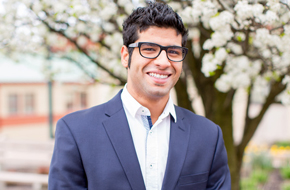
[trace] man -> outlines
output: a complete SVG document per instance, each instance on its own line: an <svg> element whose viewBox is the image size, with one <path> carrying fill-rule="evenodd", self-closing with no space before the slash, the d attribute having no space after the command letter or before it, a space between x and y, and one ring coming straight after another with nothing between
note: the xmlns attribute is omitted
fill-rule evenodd
<svg viewBox="0 0 290 190"><path fill-rule="evenodd" d="M70 114L59 120L57 125L55 147L49 175L49 190L82 190L86 189L97 190L146 190L192 190L215 189L230 190L230 175L227 163L227 157L221 130L217 125L206 119L180 107L174 106L170 97L170 92L179 78L182 68L182 62L187 52L185 45L187 38L187 32L179 16L170 8L166 5L158 3L150 3L148 7L136 9L125 21L123 32L124 45L121 50L121 58L123 66L127 68L128 76L126 86L113 99L106 103L89 109Z"/></svg>

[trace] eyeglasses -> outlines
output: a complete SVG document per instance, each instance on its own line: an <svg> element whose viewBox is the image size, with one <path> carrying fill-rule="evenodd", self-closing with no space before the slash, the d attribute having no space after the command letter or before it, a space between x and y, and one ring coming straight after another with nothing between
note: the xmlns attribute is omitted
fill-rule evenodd
<svg viewBox="0 0 290 190"><path fill-rule="evenodd" d="M157 58L160 54L162 50L165 50L168 59L174 62L179 62L183 61L188 51L188 49L184 47L178 46L161 46L161 45L149 42L139 42L135 43L129 44L129 47L137 47L139 48L139 52L142 57L152 59Z"/></svg>

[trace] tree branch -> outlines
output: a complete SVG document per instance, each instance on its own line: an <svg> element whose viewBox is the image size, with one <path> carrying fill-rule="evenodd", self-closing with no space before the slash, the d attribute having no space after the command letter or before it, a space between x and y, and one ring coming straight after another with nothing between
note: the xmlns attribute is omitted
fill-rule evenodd
<svg viewBox="0 0 290 190"><path fill-rule="evenodd" d="M237 152L239 155L243 154L245 148L252 137L264 115L266 111L267 111L271 104L275 102L275 100L276 96L280 94L286 87L286 85L282 85L282 84L276 81L274 82L273 82L271 86L271 90L264 104L263 105L261 110L259 114L254 118L250 118L248 114L246 117L246 119L243 136L241 143L237 146ZM249 106L250 102L249 104L250 99L248 99L248 106ZM250 98L250 95L247 97ZM246 108L249 109L248 107Z"/></svg>
<svg viewBox="0 0 290 190"><path fill-rule="evenodd" d="M289 11L290 9L290 8L288 4L283 2L284 1L279 0L281 1L278 2L286 6Z"/></svg>
<svg viewBox="0 0 290 190"><path fill-rule="evenodd" d="M59 34L67 39L76 46L77 50L78 49L86 55L88 59L89 59L96 64L103 70L107 72L108 74L114 78L118 79L123 86L126 82L126 80L116 75L112 72L110 71L99 63L99 62L93 59L84 48L80 47L76 42L76 41L70 38L65 34L62 32L58 31L51 27L48 23L43 20L41 20L51 31Z"/></svg>
<svg viewBox="0 0 290 190"><path fill-rule="evenodd" d="M221 0L217 0L220 5L221 5L223 9L229 11L231 13L235 12L225 3Z"/></svg>

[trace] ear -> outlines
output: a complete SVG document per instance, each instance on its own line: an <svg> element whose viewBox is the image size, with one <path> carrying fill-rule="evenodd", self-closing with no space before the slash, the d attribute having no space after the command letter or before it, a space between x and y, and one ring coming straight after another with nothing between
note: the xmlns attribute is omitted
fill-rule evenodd
<svg viewBox="0 0 290 190"><path fill-rule="evenodd" d="M121 49L121 60L122 64L126 69L128 66L129 54L128 49L124 44Z"/></svg>

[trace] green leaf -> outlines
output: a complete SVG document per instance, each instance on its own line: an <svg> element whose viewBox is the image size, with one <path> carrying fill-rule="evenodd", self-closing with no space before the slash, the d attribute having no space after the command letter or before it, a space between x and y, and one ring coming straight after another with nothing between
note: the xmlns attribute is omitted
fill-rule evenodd
<svg viewBox="0 0 290 190"><path fill-rule="evenodd" d="M246 91L249 95L251 91L251 87L249 85L246 89Z"/></svg>
<svg viewBox="0 0 290 190"><path fill-rule="evenodd" d="M276 81L279 82L281 79L281 77L275 72L273 72L273 76Z"/></svg>
<svg viewBox="0 0 290 190"><path fill-rule="evenodd" d="M216 14L211 17L215 17L219 16L220 13L218 11Z"/></svg>
<svg viewBox="0 0 290 190"><path fill-rule="evenodd" d="M213 71L211 72L209 72L210 77L211 76L214 76L215 74L215 72Z"/></svg>
<svg viewBox="0 0 290 190"><path fill-rule="evenodd" d="M268 82L272 81L271 80L271 77L267 76L266 78L265 76L265 80Z"/></svg>
<svg viewBox="0 0 290 190"><path fill-rule="evenodd" d="M249 44L253 44L253 37L249 37Z"/></svg>
<svg viewBox="0 0 290 190"><path fill-rule="evenodd" d="M243 40L241 36L237 36L237 40L240 42L244 41Z"/></svg>

